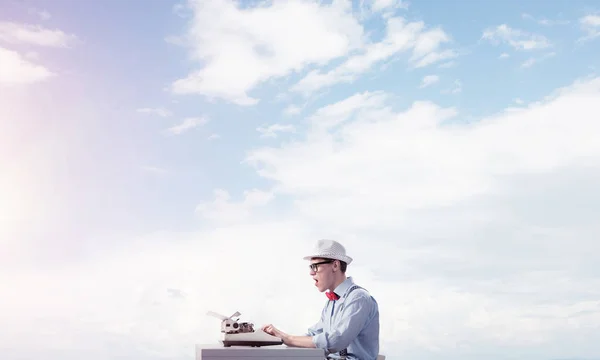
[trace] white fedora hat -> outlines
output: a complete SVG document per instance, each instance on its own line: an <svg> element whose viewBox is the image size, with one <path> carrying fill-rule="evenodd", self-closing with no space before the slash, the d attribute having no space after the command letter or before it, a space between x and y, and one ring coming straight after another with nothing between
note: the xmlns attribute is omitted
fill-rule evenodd
<svg viewBox="0 0 600 360"><path fill-rule="evenodd" d="M347 264L351 263L353 259L346 255L346 251L343 245L336 241L326 239L322 239L317 242L312 254L304 257L304 260L309 260L313 258L320 258L335 259L346 262Z"/></svg>

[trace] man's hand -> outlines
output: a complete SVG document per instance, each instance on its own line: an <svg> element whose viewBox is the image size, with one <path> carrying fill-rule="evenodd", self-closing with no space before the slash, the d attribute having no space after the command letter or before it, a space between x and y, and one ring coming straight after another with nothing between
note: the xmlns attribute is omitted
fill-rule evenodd
<svg viewBox="0 0 600 360"><path fill-rule="evenodd" d="M271 324L269 324L262 327L263 331L273 336L279 337L283 342L286 346L293 347L315 348L316 347L312 340L312 337L308 336L293 336L286 333L278 329Z"/></svg>
<svg viewBox="0 0 600 360"><path fill-rule="evenodd" d="M271 324L267 324L269 325L263 325L262 330L268 334L281 338L284 342L284 344L286 343L286 339L290 336L278 329L274 326Z"/></svg>

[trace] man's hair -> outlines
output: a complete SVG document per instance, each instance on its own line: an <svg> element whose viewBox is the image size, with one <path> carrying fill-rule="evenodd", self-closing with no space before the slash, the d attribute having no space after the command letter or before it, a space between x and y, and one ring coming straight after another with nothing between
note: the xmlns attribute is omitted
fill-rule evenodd
<svg viewBox="0 0 600 360"><path fill-rule="evenodd" d="M339 260L338 260L340 263L340 269L342 273L345 273L347 268L347 263L343 261Z"/></svg>

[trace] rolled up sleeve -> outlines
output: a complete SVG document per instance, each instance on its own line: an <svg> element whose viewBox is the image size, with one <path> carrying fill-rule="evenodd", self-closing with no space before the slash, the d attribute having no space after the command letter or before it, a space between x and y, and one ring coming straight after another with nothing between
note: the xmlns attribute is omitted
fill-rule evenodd
<svg viewBox="0 0 600 360"><path fill-rule="evenodd" d="M322 332L323 330L323 325L321 321L319 321L319 322L308 328L307 332L304 334L307 336L313 336Z"/></svg>
<svg viewBox="0 0 600 360"><path fill-rule="evenodd" d="M313 335L312 340L316 347L332 352L338 352L348 347L372 317L374 305L370 297L362 295L345 302L343 308L339 314L340 321L330 331L326 331Z"/></svg>

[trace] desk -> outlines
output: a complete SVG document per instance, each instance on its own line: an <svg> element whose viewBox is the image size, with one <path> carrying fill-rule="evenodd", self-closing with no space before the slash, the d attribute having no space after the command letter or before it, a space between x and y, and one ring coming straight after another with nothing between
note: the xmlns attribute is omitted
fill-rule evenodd
<svg viewBox="0 0 600 360"><path fill-rule="evenodd" d="M296 348L288 347L284 345L274 346L255 347L237 346L225 347L221 344L215 345L196 345L196 360L258 360L262 359L275 360L325 360L325 355L323 349L307 348Z"/></svg>

